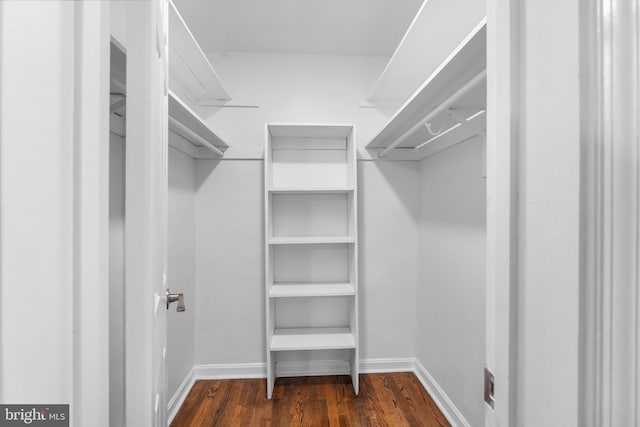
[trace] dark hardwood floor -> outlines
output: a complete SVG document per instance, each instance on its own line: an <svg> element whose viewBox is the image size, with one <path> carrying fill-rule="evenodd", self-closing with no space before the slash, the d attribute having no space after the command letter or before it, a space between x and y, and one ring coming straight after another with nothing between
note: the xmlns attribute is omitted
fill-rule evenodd
<svg viewBox="0 0 640 427"><path fill-rule="evenodd" d="M277 378L272 400L266 399L266 379L211 380L197 381L172 423L170 427L229 426L247 427L260 426L311 426L315 427L336 426L385 426L392 427L449 426L449 424L413 373L360 374L360 395L355 397L349 376L337 376Z"/></svg>

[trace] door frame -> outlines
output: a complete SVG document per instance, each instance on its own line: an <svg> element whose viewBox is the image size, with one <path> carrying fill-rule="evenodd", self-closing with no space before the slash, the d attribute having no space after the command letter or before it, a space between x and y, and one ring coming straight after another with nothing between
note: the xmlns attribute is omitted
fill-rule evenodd
<svg viewBox="0 0 640 427"><path fill-rule="evenodd" d="M166 274L167 126L166 0L141 1L127 4L127 111L125 247L126 353L126 425L147 426L166 426L166 366L164 362L166 335L165 284ZM73 322L74 327L72 424L109 426L109 269L108 258L109 148L110 10L108 2L76 2L73 9L74 91L74 175Z"/></svg>
<svg viewBox="0 0 640 427"><path fill-rule="evenodd" d="M640 251L640 83L640 0L589 0L580 2L579 21L580 39L579 54L580 74L580 225L579 264L580 282L578 331L580 350L576 357L580 372L576 400L579 425L590 426L640 425L640 412L633 405L640 397L640 271L638 260ZM517 354L518 248L518 162L520 147L518 123L524 112L520 106L521 56L522 35L521 18L527 1L488 0L488 42L487 235L487 317L486 365L495 375L495 410L485 407L486 426L516 426L516 405L518 357L528 356Z"/></svg>
<svg viewBox="0 0 640 427"><path fill-rule="evenodd" d="M640 0L590 0L583 3L585 18L582 27L584 44L581 54L592 62L584 61L585 75L583 79L584 107L581 116L585 133L582 162L581 184L583 188L581 203L583 214L581 252L581 281L584 287L581 311L581 365L580 426L607 427L619 425L640 426L640 412L637 407L640 394L640 268L640 118Z"/></svg>
<svg viewBox="0 0 640 427"><path fill-rule="evenodd" d="M109 238L108 230L109 183L109 109L110 51L110 18L108 2L75 2L73 10L73 63L70 67L74 75L73 158L71 162L74 176L73 183L74 204L73 209L73 327L74 331L73 358L73 389L71 407L71 425L98 425L107 427L109 423Z"/></svg>
<svg viewBox="0 0 640 427"><path fill-rule="evenodd" d="M485 426L515 426L516 396L517 303L518 247L518 204L519 122L516 118L520 113L520 1L487 0L487 123L486 154L487 184L487 260L486 283L486 343L485 347L486 367L494 376L494 409L485 404Z"/></svg>

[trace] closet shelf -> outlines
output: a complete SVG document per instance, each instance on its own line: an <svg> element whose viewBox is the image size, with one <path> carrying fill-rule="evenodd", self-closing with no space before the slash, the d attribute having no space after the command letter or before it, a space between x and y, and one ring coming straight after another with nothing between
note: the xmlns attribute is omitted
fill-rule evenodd
<svg viewBox="0 0 640 427"><path fill-rule="evenodd" d="M352 349L356 347L356 344L354 336L349 328L293 328L289 329L275 329L271 340L270 347L270 351L320 350L325 349Z"/></svg>
<svg viewBox="0 0 640 427"><path fill-rule="evenodd" d="M176 94L169 90L168 96L169 120L169 129L181 138L169 136L169 144L176 149L188 155L193 158L201 158L222 157L229 146L207 126L194 111L189 108Z"/></svg>
<svg viewBox="0 0 640 427"><path fill-rule="evenodd" d="M269 297L274 298L301 297L319 297L342 296L351 296L355 295L355 289L353 285L349 283L276 283L270 287Z"/></svg>
<svg viewBox="0 0 640 427"><path fill-rule="evenodd" d="M268 242L271 245L289 245L312 244L346 244L355 243L355 239L353 237L345 236L288 236L284 237L271 237Z"/></svg>
<svg viewBox="0 0 640 427"><path fill-rule="evenodd" d="M279 188L270 188L268 191L273 194L346 194L354 191L353 187L349 188L321 187L308 187L304 188L294 187L283 187Z"/></svg>
<svg viewBox="0 0 640 427"><path fill-rule="evenodd" d="M379 157L420 159L460 142L484 133L485 125L486 93L486 19L483 19L473 30L402 106L383 128L365 147Z"/></svg>
<svg viewBox="0 0 640 427"><path fill-rule="evenodd" d="M230 100L229 96L221 82L216 72L207 58L172 1L169 0L169 72L170 76L169 85L172 90L196 103L206 100Z"/></svg>

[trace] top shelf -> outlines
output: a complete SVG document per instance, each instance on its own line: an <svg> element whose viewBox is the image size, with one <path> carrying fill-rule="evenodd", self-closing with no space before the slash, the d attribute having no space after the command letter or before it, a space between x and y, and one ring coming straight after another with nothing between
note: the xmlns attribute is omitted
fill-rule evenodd
<svg viewBox="0 0 640 427"><path fill-rule="evenodd" d="M169 83L172 90L196 103L206 100L218 100L229 101L230 97L221 82L218 76L172 1L169 0L169 65L170 79Z"/></svg>
<svg viewBox="0 0 640 427"><path fill-rule="evenodd" d="M389 154L389 158L394 158L394 154L407 158L421 159L434 152L426 148L431 144L423 144L431 139L439 139L438 144L442 149L475 135L479 126L484 126L484 110L486 106L486 80L481 77L486 70L486 19L483 19L474 29L403 105L378 134L366 145L367 149L384 149L395 143L397 149ZM458 99L448 108L455 111L468 122L463 126L456 126L457 119L453 120L445 111L435 116L430 122L431 132L422 123L428 115L450 101L453 95ZM459 97L460 90L474 80L481 81ZM432 138L440 130L445 130L439 138Z"/></svg>
<svg viewBox="0 0 640 427"><path fill-rule="evenodd" d="M476 2L465 0L429 0L423 2L420 8L396 49L373 88L367 99L372 107L381 106L397 107L408 98L424 81L425 77L431 74L479 22L486 14L486 2ZM425 50L425 43L430 44Z"/></svg>
<svg viewBox="0 0 640 427"><path fill-rule="evenodd" d="M282 138L307 139L321 138L330 139L345 139L349 137L353 131L353 125L347 124L307 124L273 123L268 123L267 128L269 133L272 138Z"/></svg>

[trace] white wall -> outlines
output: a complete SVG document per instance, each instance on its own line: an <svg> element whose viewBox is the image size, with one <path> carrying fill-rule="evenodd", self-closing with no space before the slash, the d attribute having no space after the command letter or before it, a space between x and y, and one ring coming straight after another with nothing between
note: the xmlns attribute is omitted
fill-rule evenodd
<svg viewBox="0 0 640 427"><path fill-rule="evenodd" d="M196 364L224 363L261 363L265 362L263 216L263 162L258 160L197 160L196 164L197 194L196 205L197 239ZM413 358L415 334L415 294L417 259L417 164L413 162L359 162L360 262L360 307L361 359Z"/></svg>
<svg viewBox="0 0 640 427"><path fill-rule="evenodd" d="M482 177L482 144L479 138L474 138L420 161L420 241L417 298L417 319L416 334L417 358L451 400L471 426L484 426L483 373L485 354L485 290L486 216L485 181Z"/></svg>
<svg viewBox="0 0 640 427"><path fill-rule="evenodd" d="M109 1L110 21L110 28L111 36L120 44L126 48L127 42L127 2L117 1Z"/></svg>
<svg viewBox="0 0 640 427"><path fill-rule="evenodd" d="M167 325L167 357L168 379L168 396L173 396L183 380L189 373L194 364L195 356L195 330L196 303L195 270L196 264L195 161L191 158L169 147L168 170L168 237L167 284L172 293L184 293L186 312L176 312L177 303L172 304L168 312Z"/></svg>
<svg viewBox="0 0 640 427"><path fill-rule="evenodd" d="M125 426L125 381L124 312L124 255L125 185L124 175L125 159L125 146L124 139L118 135L110 132L109 173L109 384L110 426Z"/></svg>
<svg viewBox="0 0 640 427"><path fill-rule="evenodd" d="M359 216L360 330L361 359L404 358L415 356L416 310L415 298L416 292L418 256L418 162L388 162L358 161Z"/></svg>
<svg viewBox="0 0 640 427"><path fill-rule="evenodd" d="M197 232L196 236L197 282L195 308L196 364L227 363L252 363L265 361L264 266L263 197L263 162L258 160L236 161L196 160L196 182L197 186L196 209Z"/></svg>
<svg viewBox="0 0 640 427"><path fill-rule="evenodd" d="M0 2L0 172L0 400L4 403L66 403L72 400L73 366L73 200L73 114L71 93L73 88L73 2Z"/></svg>
<svg viewBox="0 0 640 427"><path fill-rule="evenodd" d="M384 124L393 111L380 111L368 108L359 108L359 104L363 101L384 66L385 58L310 55L260 54L210 54L210 59L232 98L231 104L256 105L261 108L228 108L198 107L197 112L231 145L228 156L239 156L261 157L263 153L265 122L338 123L356 123L356 143L360 146L374 135Z"/></svg>
<svg viewBox="0 0 640 427"><path fill-rule="evenodd" d="M244 156L255 160L196 160L197 198L196 202L197 250L196 363L261 363L265 362L263 218L263 155L265 122L355 123L359 146L385 123L387 115L376 110L359 108L385 62L383 58L370 58L299 55L227 54L210 56L236 104L257 104L261 108L224 108L198 107L199 111L230 145L229 157ZM359 162L360 255L361 359L414 357L415 293L417 254L417 163L387 163Z"/></svg>

